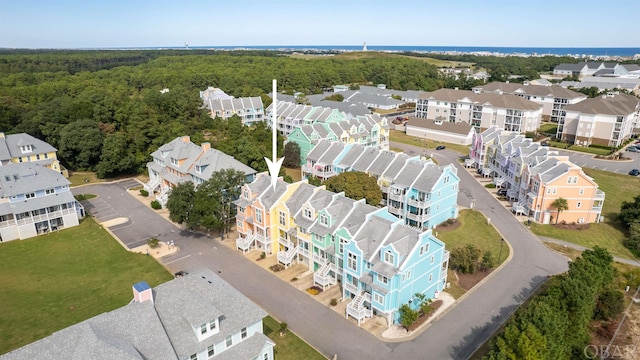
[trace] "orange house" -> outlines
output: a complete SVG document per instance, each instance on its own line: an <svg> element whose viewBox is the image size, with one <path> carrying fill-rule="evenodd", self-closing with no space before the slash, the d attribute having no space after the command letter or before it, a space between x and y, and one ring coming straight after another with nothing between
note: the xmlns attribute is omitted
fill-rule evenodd
<svg viewBox="0 0 640 360"><path fill-rule="evenodd" d="M584 223L599 222L605 197L605 193L598 189L598 185L588 176L584 173L580 167L572 163L564 156L551 157L530 169L525 168L525 178L529 179L528 183L527 204L534 221L545 224L560 222L573 223ZM567 209L559 211L553 203L560 198L566 200Z"/></svg>

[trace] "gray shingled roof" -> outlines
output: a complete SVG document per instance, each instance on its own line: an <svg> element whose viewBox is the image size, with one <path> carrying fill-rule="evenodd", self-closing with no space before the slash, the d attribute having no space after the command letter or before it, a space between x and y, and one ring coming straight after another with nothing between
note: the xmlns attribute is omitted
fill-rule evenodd
<svg viewBox="0 0 640 360"><path fill-rule="evenodd" d="M384 171L388 168L395 158L397 153L391 151L387 151L383 150L384 151L380 151L378 156L372 163L368 170L369 173L377 177L383 174Z"/></svg>
<svg viewBox="0 0 640 360"><path fill-rule="evenodd" d="M421 161L408 161L402 169L393 180L393 185L397 187L410 187L418 177L422 171L424 166Z"/></svg>
<svg viewBox="0 0 640 360"><path fill-rule="evenodd" d="M324 153L328 150L331 145L331 141L324 139L320 139L307 155L307 160L310 161L318 161Z"/></svg>
<svg viewBox="0 0 640 360"><path fill-rule="evenodd" d="M14 134L4 135L4 137L0 137L0 161L4 162L14 158L29 155L41 154L58 151L55 148L46 142L25 133ZM32 149L30 153L22 153L21 146L25 146L27 145L31 145Z"/></svg>
<svg viewBox="0 0 640 360"><path fill-rule="evenodd" d="M318 161L321 164L333 164L334 160L343 152L345 146L342 142L334 141L330 143L330 145L326 152L322 155Z"/></svg>
<svg viewBox="0 0 640 360"><path fill-rule="evenodd" d="M570 104L565 106L565 111L574 111L589 114L603 114L624 116L640 110L640 99L634 96L622 94L618 94L611 96L599 96L595 98L587 99L575 104Z"/></svg>
<svg viewBox="0 0 640 360"><path fill-rule="evenodd" d="M263 176L269 179L269 186L259 195L259 199L265 207L265 209L270 209L278 200L284 193L286 191L288 183L285 182L279 178L276 183L275 192L270 182L272 177L268 176Z"/></svg>
<svg viewBox="0 0 640 360"><path fill-rule="evenodd" d="M32 163L10 163L0 167L0 197L6 198L17 195L34 192L40 190L48 189L68 185L71 183L58 172Z"/></svg>
<svg viewBox="0 0 640 360"><path fill-rule="evenodd" d="M469 135L469 133L473 130L473 126L466 122L459 122L455 123L446 121L440 121L436 122L435 120L415 117L416 116L409 116L409 120L405 126L410 126L434 130L450 133L465 135Z"/></svg>
<svg viewBox="0 0 640 360"><path fill-rule="evenodd" d="M207 180L214 174L212 173L225 169L234 169L242 172L246 175L255 174L256 170L238 161L232 156L226 154L216 149L210 148L195 161L193 165L203 166L206 168L200 173L196 172L195 166L190 168L190 174L197 177Z"/></svg>
<svg viewBox="0 0 640 360"><path fill-rule="evenodd" d="M423 170L415 180L413 184L413 188L417 190L425 192L429 192L433 189L437 182L443 174L443 168L431 163L427 163Z"/></svg>
<svg viewBox="0 0 640 360"><path fill-rule="evenodd" d="M367 219L360 228L353 239L357 243L358 247L362 250L364 259L370 259L377 249L383 242L388 233L390 232L393 222L387 219L377 216L374 214Z"/></svg>
<svg viewBox="0 0 640 360"><path fill-rule="evenodd" d="M355 171L366 172L369 167L378 156L380 150L376 147L371 146L367 146L356 161L353 163L352 170Z"/></svg>
<svg viewBox="0 0 640 360"><path fill-rule="evenodd" d="M291 195L285 203L286 206L289 210L291 216L295 216L301 209L303 204L308 201L313 194L315 188L316 187L307 183L302 183Z"/></svg>
<svg viewBox="0 0 640 360"><path fill-rule="evenodd" d="M537 110L542 108L542 105L516 95L488 93L483 92L479 93L475 93L472 91L466 90L444 89L445 88L419 95L421 99L429 99L441 101L458 102L467 99L470 103L485 104L489 104L494 107L501 108L523 110Z"/></svg>
<svg viewBox="0 0 640 360"><path fill-rule="evenodd" d="M339 162L339 166L346 169L350 168L364 151L365 147L359 144L355 144L351 146L351 147Z"/></svg>
<svg viewBox="0 0 640 360"><path fill-rule="evenodd" d="M390 180L395 179L405 164L411 157L403 153L399 153L385 171L382 175L382 177Z"/></svg>
<svg viewBox="0 0 640 360"><path fill-rule="evenodd" d="M366 204L366 202L358 202L354 204L353 209L348 215L342 222L340 226L344 228L353 236L357 232L360 227L364 225L367 215L371 213L375 212L379 210L379 208Z"/></svg>
<svg viewBox="0 0 640 360"><path fill-rule="evenodd" d="M497 82L492 82L477 87L483 91L490 92L501 91L505 93L516 94L525 94L544 97L549 97L569 99L587 98L584 94L555 85L550 86L536 85L527 85L515 83Z"/></svg>

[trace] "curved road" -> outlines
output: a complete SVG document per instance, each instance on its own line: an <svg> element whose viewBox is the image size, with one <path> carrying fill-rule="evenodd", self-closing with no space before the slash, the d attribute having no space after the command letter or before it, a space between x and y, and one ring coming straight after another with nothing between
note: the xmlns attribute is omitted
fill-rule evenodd
<svg viewBox="0 0 640 360"><path fill-rule="evenodd" d="M129 221L125 227L110 229L126 244L139 244L152 235L166 241L173 240L181 251L160 261L172 271L182 270L191 271L204 267L212 270L279 320L287 322L290 328L328 357L338 354L338 359L467 359L549 275L567 271L567 259L543 246L540 241L521 224L458 163L456 153L446 150L433 155L442 164L452 162L458 166L461 180L459 203L467 207L473 200L476 210L483 211L513 248L513 259L477 289L469 293L436 322L413 340L400 343L386 343L358 328L331 310L246 259L240 254L218 243L219 240L181 230L129 195L124 189L129 185L120 183L85 186L73 189L74 193L94 193L100 197L90 200L87 209L101 221L117 217L128 217ZM401 144L393 145L404 148L409 153L420 149Z"/></svg>

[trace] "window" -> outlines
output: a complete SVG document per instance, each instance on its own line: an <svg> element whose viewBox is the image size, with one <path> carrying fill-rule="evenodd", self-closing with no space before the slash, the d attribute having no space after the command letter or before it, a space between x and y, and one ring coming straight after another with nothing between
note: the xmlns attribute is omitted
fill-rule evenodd
<svg viewBox="0 0 640 360"><path fill-rule="evenodd" d="M44 159L48 159L48 153L44 153Z"/></svg>
<svg viewBox="0 0 640 360"><path fill-rule="evenodd" d="M584 195L584 188L580 188L579 193L579 195Z"/></svg>
<svg viewBox="0 0 640 360"><path fill-rule="evenodd" d="M202 324L201 327L201 334L205 334L207 331L207 324Z"/></svg>
<svg viewBox="0 0 640 360"><path fill-rule="evenodd" d="M384 254L384 260L385 262L393 265L394 263L394 256L390 250L386 250Z"/></svg>
<svg viewBox="0 0 640 360"><path fill-rule="evenodd" d="M245 208L243 207L238 207L239 211L239 212L244 213L245 212Z"/></svg>
<svg viewBox="0 0 640 360"><path fill-rule="evenodd" d="M310 219L312 218L312 213L310 209L306 208L304 210L304 217Z"/></svg>
<svg viewBox="0 0 640 360"><path fill-rule="evenodd" d="M381 295L377 293L374 293L374 301L379 304L384 305L384 296Z"/></svg>
<svg viewBox="0 0 640 360"><path fill-rule="evenodd" d="M578 176L571 176L567 177L567 183L570 184L577 184Z"/></svg>
<svg viewBox="0 0 640 360"><path fill-rule="evenodd" d="M427 243L420 247L420 250L419 255L421 256L427 253L429 249L429 244Z"/></svg>
<svg viewBox="0 0 640 360"><path fill-rule="evenodd" d="M28 199L33 198L35 197L35 193L26 193L25 196Z"/></svg>
<svg viewBox="0 0 640 360"><path fill-rule="evenodd" d="M207 353L210 358L212 356L215 355L214 345L211 345L207 347Z"/></svg>
<svg viewBox="0 0 640 360"><path fill-rule="evenodd" d="M403 282L409 280L410 280L411 276L411 270L408 270L407 272L402 275L402 280Z"/></svg>
<svg viewBox="0 0 640 360"><path fill-rule="evenodd" d="M237 220L237 227L243 228L241 227L243 227L243 222L241 220Z"/></svg>
<svg viewBox="0 0 640 360"><path fill-rule="evenodd" d="M269 356L268 353L264 353L263 358L263 360L269 360Z"/></svg>
<svg viewBox="0 0 640 360"><path fill-rule="evenodd" d="M303 227L299 227L298 229L299 233L303 234L307 234L307 229Z"/></svg>
<svg viewBox="0 0 640 360"><path fill-rule="evenodd" d="M377 276L377 281L386 285L387 283L388 285L388 278L378 273Z"/></svg>
<svg viewBox="0 0 640 360"><path fill-rule="evenodd" d="M193 354L190 356L190 360L197 360L197 354Z"/></svg>
<svg viewBox="0 0 640 360"><path fill-rule="evenodd" d="M344 245L346 245L348 241L349 240L343 239L341 238L339 243L339 247L338 252L339 254L343 254L344 249Z"/></svg>
<svg viewBox="0 0 640 360"><path fill-rule="evenodd" d="M285 213L281 211L279 213L279 221L280 225L281 225L285 226L286 224Z"/></svg>
<svg viewBox="0 0 640 360"><path fill-rule="evenodd" d="M216 327L216 320L211 320L209 324L209 326L210 330L214 330Z"/></svg>
<svg viewBox="0 0 640 360"><path fill-rule="evenodd" d="M241 338L244 339L247 337L247 328L245 327L241 329Z"/></svg>
<svg viewBox="0 0 640 360"><path fill-rule="evenodd" d="M40 154L36 154L36 160L40 160Z"/></svg>
<svg viewBox="0 0 640 360"><path fill-rule="evenodd" d="M255 212L255 221L259 223L262 223L262 210L260 209L256 209Z"/></svg>
<svg viewBox="0 0 640 360"><path fill-rule="evenodd" d="M32 151L32 145L24 145L22 146L21 147L21 152L24 153L28 153Z"/></svg>
<svg viewBox="0 0 640 360"><path fill-rule="evenodd" d="M225 342L226 342L226 346L228 347L232 346L233 342L232 340L232 336L227 336Z"/></svg>
<svg viewBox="0 0 640 360"><path fill-rule="evenodd" d="M246 188L243 192L243 196L245 199L249 199L249 192Z"/></svg>
<svg viewBox="0 0 640 360"><path fill-rule="evenodd" d="M55 189L51 188L53 189L46 189L45 192L47 195L53 194L55 193Z"/></svg>
<svg viewBox="0 0 640 360"><path fill-rule="evenodd" d="M348 255L348 268L355 271L356 270L357 262L357 256L354 254L349 252Z"/></svg>
<svg viewBox="0 0 640 360"><path fill-rule="evenodd" d="M577 208L580 208L581 207L581 203L579 200L576 205Z"/></svg>
<svg viewBox="0 0 640 360"><path fill-rule="evenodd" d="M433 277L432 273L431 275L430 273L428 281L431 282Z"/></svg>
<svg viewBox="0 0 640 360"><path fill-rule="evenodd" d="M434 263L435 259L435 255L432 255L430 262L432 265Z"/></svg>
<svg viewBox="0 0 640 360"><path fill-rule="evenodd" d="M320 217L320 223L325 226L328 226L328 218L325 214L321 214Z"/></svg>
<svg viewBox="0 0 640 360"><path fill-rule="evenodd" d="M170 161L172 165L178 166L178 162L177 159L173 158L171 158Z"/></svg>

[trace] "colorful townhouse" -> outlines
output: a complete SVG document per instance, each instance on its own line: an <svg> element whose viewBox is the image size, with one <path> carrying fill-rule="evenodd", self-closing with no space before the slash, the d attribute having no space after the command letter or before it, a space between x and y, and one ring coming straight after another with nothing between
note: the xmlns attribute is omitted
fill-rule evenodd
<svg viewBox="0 0 640 360"><path fill-rule="evenodd" d="M474 135L474 142L470 152L470 161L465 162L467 166L474 166L486 177L492 177L495 185L506 189L506 196L511 203L513 213L530 216L533 221L545 224L551 223L551 218L558 219L557 210L551 205L558 197L568 201L569 211L560 213L563 221L579 223L599 222L605 195L594 181L578 166L570 162L568 157L560 156L558 152L513 132L505 132L498 128L493 128Z"/></svg>
<svg viewBox="0 0 640 360"><path fill-rule="evenodd" d="M331 123L319 123L308 125L304 125L298 128L294 129L288 137L287 142L296 142L300 148L301 166L307 162L307 155L320 140L328 140L339 141L345 144L359 144L369 146L375 146L388 151L389 143L389 126L386 119L377 114L369 114L371 115L359 116L354 119Z"/></svg>
<svg viewBox="0 0 640 360"><path fill-rule="evenodd" d="M295 129L305 125L310 125L318 123L330 124L347 120L347 115L339 110L326 107L306 105L283 101L278 101L276 105L277 130L287 138ZM271 127L273 123L273 115L274 105L273 103L266 109L266 119L269 126Z"/></svg>
<svg viewBox="0 0 640 360"><path fill-rule="evenodd" d="M244 252L250 248L261 248L262 243L246 241L258 231L255 223L260 222L269 243L279 262L287 266L297 262L305 264L313 274L314 284L325 288L341 284L343 297L350 300L344 316L353 318L359 323L375 315L384 316L390 324L400 321L398 310L402 304L412 303L416 293L423 293L429 298L437 297L445 287L449 256L442 242L434 237L431 230L422 230L409 226L383 208L368 205L362 200L353 200L345 197L343 193L336 194L319 187L310 186L305 180L288 187L280 178L274 192L268 173L259 174L254 182L243 186L243 197L236 202L238 211L236 219L239 238L235 245ZM264 196L277 200L272 205L271 215L264 217Z"/></svg>
<svg viewBox="0 0 640 360"><path fill-rule="evenodd" d="M59 172L68 178L68 171L58 161L55 148L49 144L30 135L25 133L13 134L5 135L4 132L0 132L0 167L9 163L33 163Z"/></svg>
<svg viewBox="0 0 640 360"><path fill-rule="evenodd" d="M587 95L556 85L534 85L527 82L522 84L505 82L492 82L477 87L473 89L483 92L515 95L542 105L542 120L547 121L558 122L560 116L564 115L564 110L567 105L575 104L587 99Z"/></svg>
<svg viewBox="0 0 640 360"><path fill-rule="evenodd" d="M200 91L200 98L202 99L204 107L208 109L212 118L218 117L223 119L227 119L235 115L241 118L243 125L249 126L260 121L264 121L264 106L261 97L244 97L238 98L228 95L218 88L209 87L204 91Z"/></svg>
<svg viewBox="0 0 640 360"><path fill-rule="evenodd" d="M636 128L640 127L640 99L631 95L610 92L606 94L585 100L576 104L566 105L563 115L559 117L557 137L571 144L586 146L595 145L617 147L621 145L633 135Z"/></svg>
<svg viewBox="0 0 640 360"><path fill-rule="evenodd" d="M407 225L425 229L432 228L445 221L458 216L457 200L459 181L456 168L451 164L444 166L435 165L431 160L422 160L418 157L409 157L403 154L380 150L375 147L320 140L307 157L307 164L302 166L302 177L315 176L325 180L342 172L359 171L375 177L383 193L383 202L388 208L390 213L405 221Z"/></svg>
<svg viewBox="0 0 640 360"><path fill-rule="evenodd" d="M169 281L152 288L144 281L134 283L132 301L123 307L96 316L56 332L45 338L0 356L4 360L22 360L39 358L52 360L81 358L96 359L160 359L173 360L248 359L274 360L274 343L263 332L263 320L267 315L264 311L210 270L198 270L192 274Z"/></svg>
<svg viewBox="0 0 640 360"><path fill-rule="evenodd" d="M70 182L58 171L32 163L10 163L0 166L0 242L34 237L46 233L79 225L79 220L85 216L84 209L80 203L76 201L70 190Z"/></svg>
<svg viewBox="0 0 640 360"><path fill-rule="evenodd" d="M233 157L211 147L210 143L206 142L199 146L191 142L189 136L181 136L162 146L151 154L153 160L147 164L150 179L144 188L151 193L158 191L157 199L162 205L166 204L170 190L178 184L184 182L191 182L196 186L208 180L215 172L225 169L235 169L242 172L246 175L246 182L253 181L256 171L234 159Z"/></svg>
<svg viewBox="0 0 640 360"><path fill-rule="evenodd" d="M441 89L421 94L416 105L415 117L438 121L455 123L464 122L482 131L496 125L504 130L522 133L535 131L539 128L542 117L542 105L515 95L482 92L478 90L474 91L453 89Z"/></svg>

